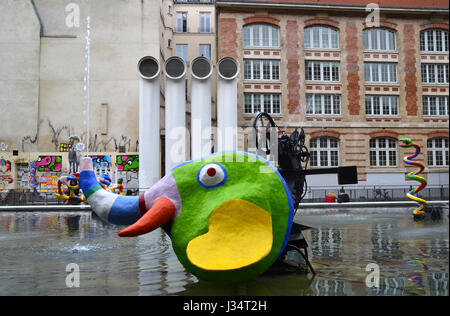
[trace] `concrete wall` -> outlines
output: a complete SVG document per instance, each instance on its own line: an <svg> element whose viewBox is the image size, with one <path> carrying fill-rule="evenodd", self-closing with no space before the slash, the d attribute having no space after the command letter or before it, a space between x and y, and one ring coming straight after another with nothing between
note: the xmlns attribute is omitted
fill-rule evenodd
<svg viewBox="0 0 450 316"><path fill-rule="evenodd" d="M39 92L39 113L39 132L37 138L37 148L30 146L30 141L25 141L19 150L28 151L58 151L60 143L68 142L69 135L78 135L87 144L87 125L90 125L89 150L94 151L118 151L119 146L125 146L126 151L137 151L138 131L138 77L136 68L137 62L144 55L160 56L160 1L120 0L79 1L79 27L69 27L65 20L72 12L66 12L66 6L73 1L35 0L36 7L42 21L44 33L41 39L40 53L34 60L39 66L39 77L40 81ZM86 54L87 16L90 16L90 112L87 114L86 89ZM34 140L36 133L27 132L24 136Z"/></svg>
<svg viewBox="0 0 450 316"><path fill-rule="evenodd" d="M36 137L38 130L38 113L39 85L40 25L31 2L27 0L19 0L15 1L0 1L0 141L8 146L7 150L20 149L22 141L27 140L31 144L30 148L36 150Z"/></svg>

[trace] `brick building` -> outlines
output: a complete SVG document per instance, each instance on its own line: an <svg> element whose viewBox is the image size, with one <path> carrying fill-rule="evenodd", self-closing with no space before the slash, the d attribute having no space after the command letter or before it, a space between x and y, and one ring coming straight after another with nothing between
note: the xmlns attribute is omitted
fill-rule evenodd
<svg viewBox="0 0 450 316"><path fill-rule="evenodd" d="M218 58L229 56L236 58L241 66L238 87L239 126L243 128L251 126L255 114L261 111L269 112L279 127L288 130L300 126L304 128L307 136L306 142L311 152L311 167L327 167L339 165L357 165L360 185L411 185L404 179L404 174L413 170L402 162L403 157L415 151L399 147L399 138L408 137L422 146L422 152L416 159L424 163L429 186L438 185L448 186L448 107L449 97L448 2L439 0L422 2L397 0L369 1L347 0L307 1L283 0L247 1L217 0L216 5L218 29ZM325 176L309 176L308 184L314 186L337 185L335 177ZM240 142L241 149L247 149L245 142Z"/></svg>

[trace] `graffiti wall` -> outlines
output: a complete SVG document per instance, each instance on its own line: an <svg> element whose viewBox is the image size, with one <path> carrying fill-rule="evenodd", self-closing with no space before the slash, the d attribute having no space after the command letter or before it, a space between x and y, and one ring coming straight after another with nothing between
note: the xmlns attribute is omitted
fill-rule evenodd
<svg viewBox="0 0 450 316"><path fill-rule="evenodd" d="M60 143L59 146L59 151L62 152L67 152L71 150L72 148L72 144L68 143Z"/></svg>
<svg viewBox="0 0 450 316"><path fill-rule="evenodd" d="M111 169L111 164L112 160L110 155L94 155L90 156L93 162L93 166L95 171L97 172L106 173L110 173Z"/></svg>
<svg viewBox="0 0 450 316"><path fill-rule="evenodd" d="M56 175L41 175L40 178L40 191L43 192L54 192L56 193L58 189L58 176Z"/></svg>
<svg viewBox="0 0 450 316"><path fill-rule="evenodd" d="M4 158L0 158L0 190L6 190L13 182L13 178L11 170L11 161Z"/></svg>
<svg viewBox="0 0 450 316"><path fill-rule="evenodd" d="M39 172L60 172L62 168L62 158L63 157L59 156L45 155L47 156L39 156L36 162L38 169Z"/></svg>
<svg viewBox="0 0 450 316"><path fill-rule="evenodd" d="M17 187L18 187L22 188L29 187L29 167L28 163L18 163L20 164L16 164L17 172Z"/></svg>
<svg viewBox="0 0 450 316"><path fill-rule="evenodd" d="M138 172L139 168L139 155L117 155L116 158L117 169L119 172L126 171Z"/></svg>

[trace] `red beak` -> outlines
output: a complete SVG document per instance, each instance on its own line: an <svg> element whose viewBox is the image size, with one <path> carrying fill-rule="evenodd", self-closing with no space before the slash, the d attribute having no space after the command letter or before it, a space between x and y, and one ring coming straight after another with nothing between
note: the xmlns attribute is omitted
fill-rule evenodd
<svg viewBox="0 0 450 316"><path fill-rule="evenodd" d="M176 209L174 203L168 198L163 197L156 200L152 207L137 221L133 224L124 229L117 234L121 237L133 237L144 234L148 233L160 227L166 223L173 219Z"/></svg>

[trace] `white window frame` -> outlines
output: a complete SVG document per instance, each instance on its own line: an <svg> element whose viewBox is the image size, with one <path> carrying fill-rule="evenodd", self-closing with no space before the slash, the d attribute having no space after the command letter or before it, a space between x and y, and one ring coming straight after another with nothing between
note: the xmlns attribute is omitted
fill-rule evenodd
<svg viewBox="0 0 450 316"><path fill-rule="evenodd" d="M380 137L378 138L374 138L370 140L369 145L370 149L369 160L370 167L397 167L398 163L398 153L397 149L398 147L396 139L385 137ZM390 154L391 152L395 153L395 165L390 163ZM386 160L386 165L381 165L381 160L382 152L385 156ZM386 142L384 147L380 145L382 138ZM372 155L375 154L375 165L372 164ZM395 143L395 147L389 147L390 141ZM375 144L375 147L372 146L372 140Z"/></svg>
<svg viewBox="0 0 450 316"><path fill-rule="evenodd" d="M443 53L445 52L449 53L449 32L441 29L429 29L421 31L420 36L420 48L421 52L439 52ZM431 50L429 46L429 42L430 44L429 38L431 34L433 46ZM440 42L441 50L437 50L438 42Z"/></svg>
<svg viewBox="0 0 450 316"><path fill-rule="evenodd" d="M422 83L429 84L449 84L449 77L448 79L449 71L449 64L439 63L435 64L429 63L422 63L421 66L421 75ZM439 75L441 74L444 80L443 82L439 82L440 77Z"/></svg>
<svg viewBox="0 0 450 316"><path fill-rule="evenodd" d="M369 62L365 62L364 65L364 78L366 83L394 83L394 84L398 82L398 73L397 63L387 63ZM387 64L387 81L383 80L383 66ZM395 66L395 81L393 80L392 75L391 69L392 65ZM378 80L375 81L373 75L376 73L378 76Z"/></svg>
<svg viewBox="0 0 450 316"><path fill-rule="evenodd" d="M438 167L442 168L445 167L449 167L448 160L449 162L448 138L441 137L438 137L434 138L428 139L427 144L427 156L428 166L431 167ZM441 165L437 164L438 158L437 160L438 153L440 153L442 158L442 163ZM441 140L441 146L437 148L437 139Z"/></svg>
<svg viewBox="0 0 450 316"><path fill-rule="evenodd" d="M340 63L338 62L320 61L306 61L305 66L305 79L306 81L327 82L340 82ZM320 65L319 76L321 78L316 78L315 73L315 67L316 63ZM333 78L333 70L335 67L332 66L337 66L338 71L337 72L338 80L332 80ZM329 80L326 80L325 75L325 70L323 70L327 68L329 68ZM311 72L312 78L307 78L308 70L310 68L309 65L313 65L311 67Z"/></svg>
<svg viewBox="0 0 450 316"><path fill-rule="evenodd" d="M281 75L280 70L281 72L280 62L279 60L257 59L244 59L244 81L280 81ZM269 79L264 79L264 63L269 63ZM259 77L257 78L254 77L254 70L259 67ZM275 77L276 72L275 69L278 68L278 78ZM246 70L250 69L250 79Z"/></svg>
<svg viewBox="0 0 450 316"><path fill-rule="evenodd" d="M339 49L339 32L337 29L327 26L312 26L304 28L304 49ZM319 45L317 46L314 45L315 41L315 30L318 30L318 37L319 35L318 41ZM325 32L327 37L328 47L323 46L324 40ZM337 41L332 41L334 37ZM336 44L334 48L333 44ZM335 34L335 37L332 35Z"/></svg>
<svg viewBox="0 0 450 316"><path fill-rule="evenodd" d="M365 51L397 51L396 32L389 29L383 28L369 28L363 30L363 46ZM376 47L373 47L373 43L372 38L375 32L376 34ZM384 33L384 41L385 49L382 49L382 43L381 34ZM391 47L390 34L392 34L394 39L393 44L394 47Z"/></svg>
<svg viewBox="0 0 450 316"><path fill-rule="evenodd" d="M243 29L243 39L244 47L272 48L279 48L280 46L279 28L275 26L267 24L251 24L249 25L245 25ZM268 27L268 46L263 45L263 27ZM258 40L256 44L254 39L255 29L259 29L256 31L258 34ZM246 36L248 36L249 45L246 45ZM276 40L273 36L274 30L276 30ZM276 41L276 45L274 45L274 39ZM249 32L249 34L246 33Z"/></svg>
<svg viewBox="0 0 450 316"><path fill-rule="evenodd" d="M205 58L211 59L211 45L209 44L200 44L199 46L200 56L207 57ZM204 48L206 48L207 46L207 53L205 56L205 52Z"/></svg>
<svg viewBox="0 0 450 316"><path fill-rule="evenodd" d="M366 95L365 99L366 111L366 116L399 116L399 106L398 108L399 99L397 95ZM388 113L385 113L385 106L389 107L388 108ZM387 101L387 104L384 102Z"/></svg>
<svg viewBox="0 0 450 316"><path fill-rule="evenodd" d="M200 12L200 33L211 33L211 12Z"/></svg>
<svg viewBox="0 0 450 316"><path fill-rule="evenodd" d="M265 112L269 114L281 114L281 94L271 93L244 93L244 114L254 114L262 112ZM265 101L266 96L270 96L270 110L269 112L265 111L264 101ZM246 103L245 105L246 100L246 96L250 96L251 104L251 112L246 111ZM275 112L274 109L274 101L277 97L279 101L279 111ZM255 104L255 100L259 100L260 101L259 106Z"/></svg>
<svg viewBox="0 0 450 316"><path fill-rule="evenodd" d="M306 94L306 115L323 115L332 116L341 115L341 94ZM328 96L330 99L330 103L331 113L325 113L325 100ZM316 107L316 102L319 99L320 106L320 112ZM337 104L337 109L336 107Z"/></svg>
<svg viewBox="0 0 450 316"><path fill-rule="evenodd" d="M423 103L423 115L426 116L448 116L449 114L448 107L449 109L449 97L447 96L434 96L424 95L422 99ZM441 103L444 105L442 110L441 107ZM434 112L434 114L431 113Z"/></svg>
<svg viewBox="0 0 450 316"><path fill-rule="evenodd" d="M335 167L339 165L340 154L339 153L339 140L335 138L329 137L320 136L315 138L310 139L310 150L311 156L315 155L315 162L312 158L310 161L310 167ZM333 164L332 156L335 152L337 156L337 160ZM324 155L326 158L326 163L322 164L322 158ZM336 147L332 147L331 144L333 141L336 145ZM323 140L325 143L325 147L321 147Z"/></svg>
<svg viewBox="0 0 450 316"><path fill-rule="evenodd" d="M176 44L176 56L181 57L187 64L188 62L188 56L189 58L188 49L188 45L186 44Z"/></svg>
<svg viewBox="0 0 450 316"><path fill-rule="evenodd" d="M176 17L176 32L179 33L187 33L188 31L188 13L186 12L177 12ZM185 17L186 23L186 29L187 30L183 31L183 17ZM180 17L181 15L181 19ZM181 20L181 24L180 22Z"/></svg>

